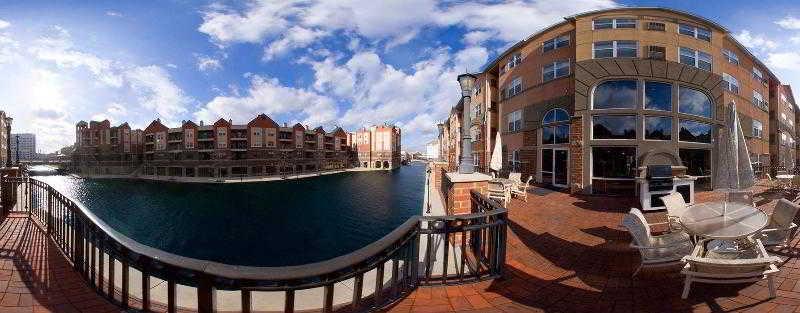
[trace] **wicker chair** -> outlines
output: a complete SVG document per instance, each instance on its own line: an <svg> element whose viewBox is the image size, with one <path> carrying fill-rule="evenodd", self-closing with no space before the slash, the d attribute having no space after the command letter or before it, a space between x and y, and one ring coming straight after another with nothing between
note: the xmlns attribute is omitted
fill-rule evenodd
<svg viewBox="0 0 800 313"><path fill-rule="evenodd" d="M670 223L669 225L671 229L680 229L680 217L688 210L688 206L683 197L680 193L675 192L665 196L660 197L665 206L667 211L667 215Z"/></svg>
<svg viewBox="0 0 800 313"><path fill-rule="evenodd" d="M648 224L643 215L638 209L632 208L629 213L624 216L622 226L626 228L630 233L633 239L631 247L639 250L641 257L641 263L631 276L637 275L642 268L660 267L680 264L683 257L692 251L693 245L688 234L682 231L676 231L657 236L653 236L650 231L650 224Z"/></svg>
<svg viewBox="0 0 800 313"><path fill-rule="evenodd" d="M787 245L795 235L798 225L794 223L794 219L800 209L800 205L791 202L785 199L781 199L776 205L770 217L768 225L761 232L761 239L766 246L774 246L778 245L783 246Z"/></svg>
<svg viewBox="0 0 800 313"><path fill-rule="evenodd" d="M691 254L683 258L685 265L681 273L686 276L682 296L683 300L688 297L692 283L697 282L723 284L734 284L759 281L766 278L768 281L770 298L774 298L776 294L773 277L779 270L775 264L782 261L777 257L768 255L761 241L757 239L747 248L737 252L716 253L705 248L707 240L697 244Z"/></svg>
<svg viewBox="0 0 800 313"><path fill-rule="evenodd" d="M730 191L727 196L727 201L730 202L744 204L751 206L755 206L755 204L752 193L749 191Z"/></svg>
<svg viewBox="0 0 800 313"><path fill-rule="evenodd" d="M502 205L506 207L509 201L510 195L507 191L502 184L493 183L489 183L487 191L487 198L501 201Z"/></svg>

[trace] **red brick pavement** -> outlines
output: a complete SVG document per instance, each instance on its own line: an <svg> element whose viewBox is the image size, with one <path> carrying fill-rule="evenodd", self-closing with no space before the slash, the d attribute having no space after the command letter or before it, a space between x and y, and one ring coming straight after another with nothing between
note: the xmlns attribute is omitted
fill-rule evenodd
<svg viewBox="0 0 800 313"><path fill-rule="evenodd" d="M772 251L785 260L776 279L777 298L769 299L765 283L726 285L693 284L690 299L680 300L683 278L679 273L680 267L644 271L634 278L630 276L639 262L638 252L628 248L630 238L620 225L624 212L637 205L635 199L582 196L575 196L559 192L552 192L545 195L530 195L527 203L514 199L510 205L507 264L504 278L465 286L456 286L421 288L391 308L390 312L444 312L463 311L486 312L684 312L737 311L762 312L800 312L800 264L796 256L800 247L785 251ZM762 194L761 208L771 210L780 194ZM717 193L702 193L697 195L700 203L724 197ZM665 214L648 214L648 219L665 219Z"/></svg>
<svg viewBox="0 0 800 313"><path fill-rule="evenodd" d="M71 266L53 243L48 240L45 233L24 215L11 215L0 222L0 312L56 312L60 313L83 312L120 312L120 309L103 298L90 288Z"/></svg>

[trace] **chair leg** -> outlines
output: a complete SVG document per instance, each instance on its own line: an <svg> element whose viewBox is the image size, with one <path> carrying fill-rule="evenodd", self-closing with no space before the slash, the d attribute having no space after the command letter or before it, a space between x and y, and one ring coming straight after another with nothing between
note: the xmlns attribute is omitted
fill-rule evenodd
<svg viewBox="0 0 800 313"><path fill-rule="evenodd" d="M637 268L632 275L632 277L635 277L641 270L643 266L641 263Z"/></svg>
<svg viewBox="0 0 800 313"><path fill-rule="evenodd" d="M690 287L692 282L690 277L688 275L685 280L683 292L681 298L683 299L687 299L690 291Z"/></svg>
<svg viewBox="0 0 800 313"><path fill-rule="evenodd" d="M767 277L769 289L769 294L770 298L775 298L776 296L776 292L774 284L774 280L773 275L768 275Z"/></svg>

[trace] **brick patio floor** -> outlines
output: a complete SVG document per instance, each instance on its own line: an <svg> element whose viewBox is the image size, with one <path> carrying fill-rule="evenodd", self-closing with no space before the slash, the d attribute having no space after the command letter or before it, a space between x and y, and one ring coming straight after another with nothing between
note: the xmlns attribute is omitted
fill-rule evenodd
<svg viewBox="0 0 800 313"><path fill-rule="evenodd" d="M91 289L59 252L56 246L48 240L45 233L25 216L12 214L0 223L0 312L56 312L60 313L83 312L120 312L119 308L107 301Z"/></svg>
<svg viewBox="0 0 800 313"><path fill-rule="evenodd" d="M790 251L771 251L785 260L776 279L777 298L769 299L765 281L753 284L725 285L693 284L690 299L680 300L683 280L679 267L642 271L635 279L630 276L639 263L638 252L629 248L630 238L625 230L620 226L623 214L636 205L636 199L587 196L583 197L537 189L537 195L530 195L527 203L514 199L510 205L507 262L505 278L464 286L421 288L388 310L395 312L442 312L463 311L496 312L676 312L742 311L763 312L800 312L800 265L797 256L800 246ZM761 193L760 207L770 212L778 199L784 195L773 193ZM722 199L722 194L708 192L697 194L698 203ZM664 212L647 215L648 220L666 220Z"/></svg>

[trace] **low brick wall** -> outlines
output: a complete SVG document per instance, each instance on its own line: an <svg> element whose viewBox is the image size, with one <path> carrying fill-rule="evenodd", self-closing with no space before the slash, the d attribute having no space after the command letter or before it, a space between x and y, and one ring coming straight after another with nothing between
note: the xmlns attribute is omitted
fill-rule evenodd
<svg viewBox="0 0 800 313"><path fill-rule="evenodd" d="M485 181L481 182L459 182L453 183L448 181L448 187L446 199L447 209L447 214L450 215L467 214L472 213L472 203L470 193L470 191L474 189L483 194L487 194L488 182Z"/></svg>

